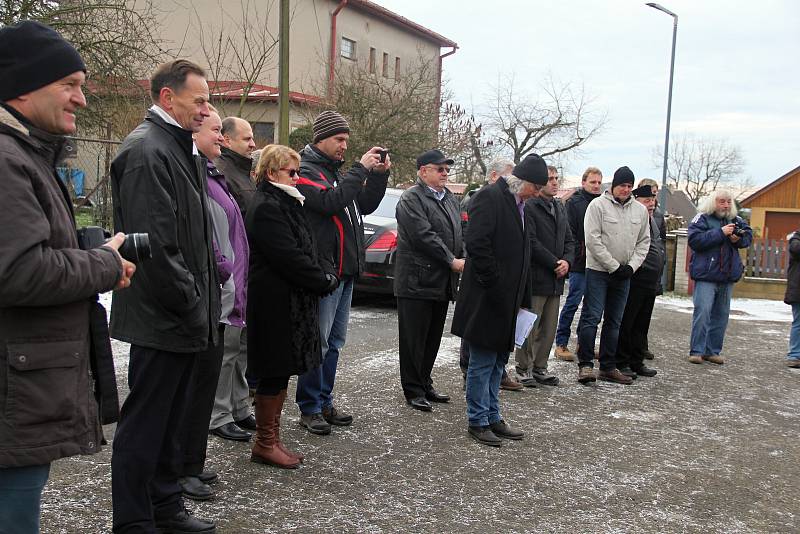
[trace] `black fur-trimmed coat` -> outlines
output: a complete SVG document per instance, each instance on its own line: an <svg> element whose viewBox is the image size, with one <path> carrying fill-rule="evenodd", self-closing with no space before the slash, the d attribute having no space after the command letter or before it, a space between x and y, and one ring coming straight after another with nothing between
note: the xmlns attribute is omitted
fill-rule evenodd
<svg viewBox="0 0 800 534"><path fill-rule="evenodd" d="M319 329L319 300L330 284L319 262L312 231L300 201L267 181L258 185L257 190L247 211L246 227L250 250L250 260L247 313L248 349L248 373L255 378L282 377L302 374L320 364L321 356Z"/></svg>

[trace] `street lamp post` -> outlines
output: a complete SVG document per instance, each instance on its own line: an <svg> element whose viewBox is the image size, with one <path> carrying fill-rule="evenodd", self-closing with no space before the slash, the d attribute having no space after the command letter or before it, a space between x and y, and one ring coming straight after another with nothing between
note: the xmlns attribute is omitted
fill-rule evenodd
<svg viewBox="0 0 800 534"><path fill-rule="evenodd" d="M674 13L660 5L649 1L646 5L672 16L674 21L673 28L671 58L669 82L668 100L664 152L662 182L659 198L659 203L665 216L667 215L667 185L668 163L669 140L673 84L675 57L678 16Z"/></svg>

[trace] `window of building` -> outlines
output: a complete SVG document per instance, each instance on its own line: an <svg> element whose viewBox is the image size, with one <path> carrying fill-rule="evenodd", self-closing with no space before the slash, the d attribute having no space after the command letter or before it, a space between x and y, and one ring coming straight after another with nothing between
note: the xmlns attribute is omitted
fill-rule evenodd
<svg viewBox="0 0 800 534"><path fill-rule="evenodd" d="M353 60L356 58L356 42L348 38L342 37L341 40L340 53L342 57Z"/></svg>
<svg viewBox="0 0 800 534"><path fill-rule="evenodd" d="M389 75L389 54L387 53L383 53L382 72L382 76L384 77L388 77Z"/></svg>
<svg viewBox="0 0 800 534"><path fill-rule="evenodd" d="M394 72L395 80L399 80L400 78L400 59L399 57L395 57L395 68Z"/></svg>
<svg viewBox="0 0 800 534"><path fill-rule="evenodd" d="M369 56L369 71L372 75L376 72L376 50L374 47L370 47Z"/></svg>

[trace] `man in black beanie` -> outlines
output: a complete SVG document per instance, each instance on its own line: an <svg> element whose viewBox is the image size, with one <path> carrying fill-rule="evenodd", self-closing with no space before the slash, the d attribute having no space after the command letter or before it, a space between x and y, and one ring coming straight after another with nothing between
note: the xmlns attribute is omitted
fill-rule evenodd
<svg viewBox="0 0 800 534"><path fill-rule="evenodd" d="M465 265L452 322L452 333L466 340L470 357L466 380L466 398L469 435L480 444L496 447L502 446L502 439L522 440L524 433L509 426L500 415L499 402L499 389L502 375L515 344L515 329L517 315L521 307L530 308L531 296L528 273L530 266L530 225L525 222L524 205L548 180L547 166L540 156L532 153L514 167L511 176L499 178L495 183L485 186L480 194L475 196L470 207L470 222L464 239L467 252Z"/></svg>
<svg viewBox="0 0 800 534"><path fill-rule="evenodd" d="M0 404L6 407L0 419L0 532L39 533L41 493L49 475L51 461L68 456L97 453L103 440L100 413L108 423L117 419L117 396L104 310L95 302L98 293L129 286L135 266L121 258L117 250L126 237L120 233L102 247L80 251L70 197L54 168L64 145L64 136L76 133L76 111L87 105L82 90L86 67L76 49L52 29L37 22L26 21L0 29L0 168L3 174L4 193L0 197L0 314ZM55 518L48 530L74 530L60 518ZM109 364L111 373L95 372L97 362ZM102 407L98 405L94 392L108 392ZM107 349L108 360L101 359L101 342ZM100 312L101 320L90 321L93 312Z"/></svg>
<svg viewBox="0 0 800 534"><path fill-rule="evenodd" d="M630 278L643 262L648 252L650 243L649 226L649 214L643 205L632 200L631 196L634 180L634 173L626 166L615 171L611 189L589 203L584 220L586 251L586 287L578 330L579 348L578 352L579 366L578 381L583 384L594 382L596 378L593 369L594 349L598 323L603 319L599 356L600 366L598 377L602 380L623 384L632 384L632 379L618 371L615 360L620 325L629 289Z"/></svg>
<svg viewBox="0 0 800 534"><path fill-rule="evenodd" d="M313 142L301 150L300 178L295 186L305 197L304 207L314 231L320 259L336 272L341 282L338 288L330 295L320 300L320 330L322 350L322 364L298 378L296 400L301 412L300 424L311 433L325 435L331 433L331 425L346 426L352 423L352 416L339 411L334 405L333 390L340 349L344 346L354 283L363 270L365 260L363 244L364 236L362 215L374 212L384 195L391 165L389 155L380 156L381 147L372 147L346 172L341 172L350 130L348 123L338 112L324 110L313 123Z"/></svg>

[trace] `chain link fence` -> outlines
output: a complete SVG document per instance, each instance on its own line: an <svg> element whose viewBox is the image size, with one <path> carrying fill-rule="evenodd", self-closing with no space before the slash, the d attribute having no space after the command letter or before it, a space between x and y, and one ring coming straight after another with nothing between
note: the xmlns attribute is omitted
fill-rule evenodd
<svg viewBox="0 0 800 534"><path fill-rule="evenodd" d="M60 176L67 186L76 208L76 217L78 226L96 225L111 230L113 226L113 211L109 173L111 164L121 142L114 140L77 137L68 137L64 152L65 156L58 170Z"/></svg>

